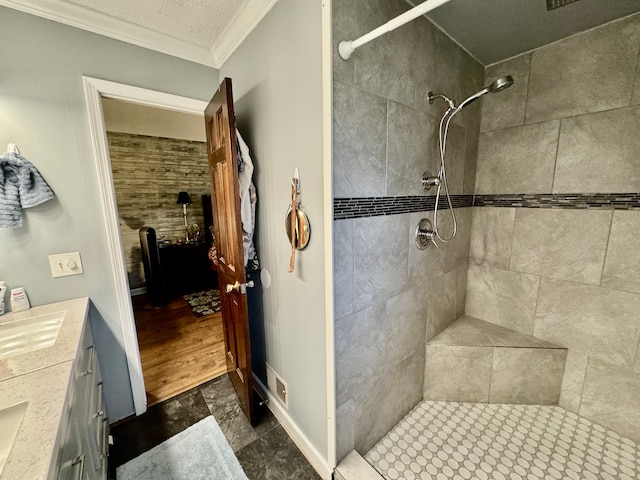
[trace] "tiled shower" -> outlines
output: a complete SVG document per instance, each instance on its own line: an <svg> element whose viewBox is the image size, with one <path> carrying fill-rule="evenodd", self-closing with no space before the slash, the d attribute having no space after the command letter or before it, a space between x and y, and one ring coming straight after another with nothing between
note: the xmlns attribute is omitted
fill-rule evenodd
<svg viewBox="0 0 640 480"><path fill-rule="evenodd" d="M335 295L338 459L354 449L364 456L415 406L434 393L430 386L430 362L425 359L426 344L464 314L567 349L558 402L567 411L636 442L640 441L640 241L640 98L640 74L636 73L640 46L640 16L634 15L485 68L423 17L360 49L348 63L334 56L334 101ZM427 91L445 92L459 101L505 73L514 76L514 86L465 109L454 121L449 136L447 166L452 193L456 194L458 234L454 242L419 251L412 238L419 219L433 215L425 205L419 179L425 171L437 172L437 131L442 105L426 103ZM333 0L334 41L356 37L408 9L402 0ZM441 209L438 220L446 223L449 214ZM463 369L458 369L458 381L465 382Z"/></svg>

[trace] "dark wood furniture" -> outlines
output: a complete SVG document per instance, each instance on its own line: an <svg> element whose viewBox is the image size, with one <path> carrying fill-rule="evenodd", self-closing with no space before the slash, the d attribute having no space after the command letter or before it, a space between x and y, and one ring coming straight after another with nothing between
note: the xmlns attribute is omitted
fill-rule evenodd
<svg viewBox="0 0 640 480"><path fill-rule="evenodd" d="M209 245L204 242L199 243L177 244L159 244L159 255L162 278L165 287L166 293L170 298L210 288L217 288L217 273L211 269L211 263L208 258Z"/></svg>
<svg viewBox="0 0 640 480"><path fill-rule="evenodd" d="M150 227L142 227L139 233L146 281L147 295L150 304L155 307L167 304L172 298L206 289L217 288L217 273L208 257L209 244L205 242L182 244L172 244L158 243L154 229Z"/></svg>

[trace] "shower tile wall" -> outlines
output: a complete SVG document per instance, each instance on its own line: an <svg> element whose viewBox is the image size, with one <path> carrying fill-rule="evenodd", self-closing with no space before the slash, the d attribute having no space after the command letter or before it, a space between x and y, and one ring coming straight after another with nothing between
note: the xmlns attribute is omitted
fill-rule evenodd
<svg viewBox="0 0 640 480"><path fill-rule="evenodd" d="M424 217L433 218L433 211L337 220L334 225L334 260L338 459L355 447L363 454L423 398L425 341L447 326L464 312L472 208L457 208L459 235L453 242L423 251L416 249L413 236L418 221ZM424 194L419 186L422 174L428 170L436 174L438 162L437 129L444 105L429 106L426 97L429 90L442 91L459 100L480 89L485 69L423 17L361 48L346 63L337 54L337 42L364 34L408 9L408 4L401 0L333 0L334 55L334 140L333 185L335 198L377 197ZM480 123L480 107L474 104L464 111L451 128L448 173L452 194L472 194L475 180L475 163ZM451 225L446 211L439 211L438 221L447 232Z"/></svg>
<svg viewBox="0 0 640 480"><path fill-rule="evenodd" d="M473 207L466 305L467 314L566 346L569 350L560 402L562 406L638 441L640 437L640 266L640 210L521 208ZM640 50L640 15L635 15L486 68L486 81L512 72L516 83L503 93L486 97L483 101L476 184L476 194L537 193L640 193L640 71L637 67Z"/></svg>

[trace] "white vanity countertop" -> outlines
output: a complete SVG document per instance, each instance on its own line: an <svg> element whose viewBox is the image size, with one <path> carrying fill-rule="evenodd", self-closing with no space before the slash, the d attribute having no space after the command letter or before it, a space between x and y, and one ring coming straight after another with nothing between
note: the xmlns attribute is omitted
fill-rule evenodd
<svg viewBox="0 0 640 480"><path fill-rule="evenodd" d="M0 324L27 319L45 314L66 311L65 317L60 328L55 344L51 347L0 360L0 381L15 377L30 372L67 361L75 359L89 303L89 298L86 297L33 307L23 312L13 312L0 316Z"/></svg>
<svg viewBox="0 0 640 480"><path fill-rule="evenodd" d="M47 478L52 461L53 452L57 452L58 430L65 411L65 402L88 308L89 299L85 297L31 308L27 311L7 314L0 317L0 323L66 310L66 314L54 345L44 349L0 361L0 410L24 401L29 401L28 406L6 464L0 475L0 480L43 480Z"/></svg>
<svg viewBox="0 0 640 480"><path fill-rule="evenodd" d="M0 382L0 409L28 400L28 406L5 466L0 475L0 480L45 480L48 475L53 453L57 451L58 428L65 408L65 399L70 378L72 374L73 361L68 361L63 363Z"/></svg>

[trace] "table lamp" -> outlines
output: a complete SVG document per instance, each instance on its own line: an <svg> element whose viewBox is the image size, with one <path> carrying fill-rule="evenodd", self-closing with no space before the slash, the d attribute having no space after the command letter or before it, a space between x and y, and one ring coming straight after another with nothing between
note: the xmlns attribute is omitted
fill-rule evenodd
<svg viewBox="0 0 640 480"><path fill-rule="evenodd" d="M190 236L188 224L187 219L187 205L192 203L189 194L185 191L181 191L178 195L177 204L182 204L183 208L183 213L185 230L186 234L186 242L190 242Z"/></svg>

